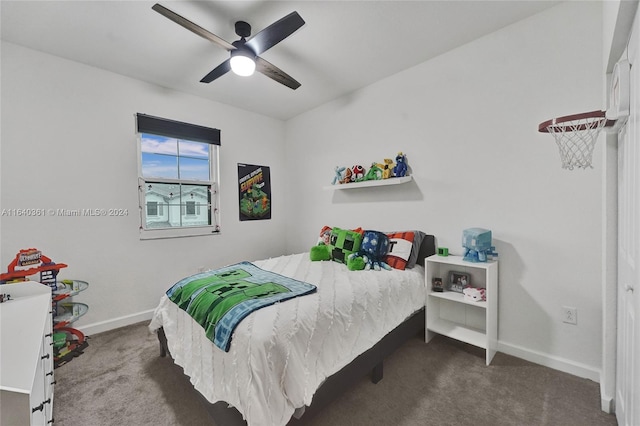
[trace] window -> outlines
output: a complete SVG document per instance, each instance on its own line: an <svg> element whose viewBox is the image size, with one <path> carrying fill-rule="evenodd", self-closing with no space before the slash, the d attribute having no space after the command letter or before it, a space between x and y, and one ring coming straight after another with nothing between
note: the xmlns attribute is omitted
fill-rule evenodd
<svg viewBox="0 0 640 426"><path fill-rule="evenodd" d="M153 202L149 201L151 202L147 202L147 216L158 216L158 204L157 202Z"/></svg>
<svg viewBox="0 0 640 426"><path fill-rule="evenodd" d="M219 130L141 114L137 114L139 179L140 227L141 239L150 239L215 234L220 232L218 208L218 178L220 135Z"/></svg>
<svg viewBox="0 0 640 426"><path fill-rule="evenodd" d="M186 204L186 215L195 215L195 202L189 201L187 201Z"/></svg>

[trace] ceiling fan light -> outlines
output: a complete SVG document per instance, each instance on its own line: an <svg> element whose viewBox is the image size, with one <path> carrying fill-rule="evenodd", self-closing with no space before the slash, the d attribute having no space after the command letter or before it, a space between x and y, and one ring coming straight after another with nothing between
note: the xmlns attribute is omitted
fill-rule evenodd
<svg viewBox="0 0 640 426"><path fill-rule="evenodd" d="M250 57L240 53L231 56L230 63L231 68L234 73L241 76L249 76L253 74L255 70L256 66L254 59Z"/></svg>

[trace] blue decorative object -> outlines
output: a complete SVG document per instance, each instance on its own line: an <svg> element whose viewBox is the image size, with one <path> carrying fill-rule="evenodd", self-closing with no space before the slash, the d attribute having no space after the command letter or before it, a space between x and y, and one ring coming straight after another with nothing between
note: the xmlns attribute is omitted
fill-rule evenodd
<svg viewBox="0 0 640 426"><path fill-rule="evenodd" d="M350 255L350 259L360 256L364 261L365 266L364 269L367 270L373 269L377 271L382 269L391 270L391 268L384 260L389 248L389 239L385 233L369 230L364 232L359 251Z"/></svg>
<svg viewBox="0 0 640 426"><path fill-rule="evenodd" d="M396 157L395 160L396 160L396 164L393 169L394 176L397 177L403 177L406 175L408 167L406 161L406 156L401 152L399 152Z"/></svg>
<svg viewBox="0 0 640 426"><path fill-rule="evenodd" d="M335 171L335 175L332 182L332 185L339 184L343 180L345 169L345 167L336 166Z"/></svg>
<svg viewBox="0 0 640 426"><path fill-rule="evenodd" d="M495 252L495 247L492 246L492 231L481 228L472 228L463 230L462 245L464 249L464 260L472 262L485 262L494 255L498 255Z"/></svg>

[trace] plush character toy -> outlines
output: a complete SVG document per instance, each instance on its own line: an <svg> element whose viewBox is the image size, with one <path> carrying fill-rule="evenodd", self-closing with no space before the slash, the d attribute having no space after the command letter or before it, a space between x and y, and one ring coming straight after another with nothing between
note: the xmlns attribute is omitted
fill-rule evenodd
<svg viewBox="0 0 640 426"><path fill-rule="evenodd" d="M330 241L330 237L332 229L331 227L327 226L323 226L323 227L320 232L319 238L318 245L322 244L327 245L329 245Z"/></svg>
<svg viewBox="0 0 640 426"><path fill-rule="evenodd" d="M393 172L396 177L403 177L407 174L407 169L406 156L401 152L400 151L396 157L396 165L393 169Z"/></svg>
<svg viewBox="0 0 640 426"><path fill-rule="evenodd" d="M352 180L352 172L350 168L346 168L345 170L344 177L340 182L341 183L350 183Z"/></svg>
<svg viewBox="0 0 640 426"><path fill-rule="evenodd" d="M312 247L310 251L310 260L313 261L331 260L331 250L329 246L332 228L328 226L324 226L320 232L318 241L316 246Z"/></svg>
<svg viewBox="0 0 640 426"><path fill-rule="evenodd" d="M486 289L482 288L469 287L469 286L463 289L464 299L468 301L478 302L481 301L486 301Z"/></svg>
<svg viewBox="0 0 640 426"><path fill-rule="evenodd" d="M331 259L337 262L347 264L348 256L353 253L357 253L361 246L362 239L362 235L360 232L347 230L334 227L331 232L330 239Z"/></svg>
<svg viewBox="0 0 640 426"><path fill-rule="evenodd" d="M364 178L365 171L363 166L359 165L354 165L352 168L352 175L351 180L354 182L358 182L363 180Z"/></svg>
<svg viewBox="0 0 640 426"><path fill-rule="evenodd" d="M382 179L382 170L375 162L371 164L371 166L369 170L366 174L364 178L364 180L378 180Z"/></svg>
<svg viewBox="0 0 640 426"><path fill-rule="evenodd" d="M342 167L336 166L335 171L335 175L332 182L332 185L335 185L337 183L341 183L341 182L343 178L343 174L345 170L345 167Z"/></svg>
<svg viewBox="0 0 640 426"><path fill-rule="evenodd" d="M331 260L331 248L327 245L322 244L318 245L312 247L310 251L310 261L318 261Z"/></svg>
<svg viewBox="0 0 640 426"><path fill-rule="evenodd" d="M379 167L383 170L382 173L382 177L383 179L387 179L391 177L393 177L394 164L392 159L384 159L384 164L378 164Z"/></svg>
<svg viewBox="0 0 640 426"><path fill-rule="evenodd" d="M382 269L391 270L391 268L384 260L389 248L389 240L386 234L378 231L364 231L364 233L360 247L360 250L356 253L349 255L347 266L352 270L356 270L356 265L364 264L364 269L367 270L373 269L377 271ZM354 266L350 268L350 262ZM357 259L362 259L362 262L361 262Z"/></svg>
<svg viewBox="0 0 640 426"><path fill-rule="evenodd" d="M338 228L336 227L332 228L324 227L321 231L321 239L326 236L327 229L329 232L329 241L326 245L323 239L318 244L310 249L310 258L312 261L331 260L341 263L346 264L349 255L353 253L357 253L360 248L362 237L362 232L360 228L352 231Z"/></svg>
<svg viewBox="0 0 640 426"><path fill-rule="evenodd" d="M347 259L347 268L352 271L364 270L366 266L366 264L364 258L356 253L351 253Z"/></svg>

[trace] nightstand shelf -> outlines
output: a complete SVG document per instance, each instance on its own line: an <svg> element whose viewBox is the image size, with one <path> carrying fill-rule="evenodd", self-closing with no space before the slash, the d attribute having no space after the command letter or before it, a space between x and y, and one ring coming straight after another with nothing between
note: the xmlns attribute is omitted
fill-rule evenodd
<svg viewBox="0 0 640 426"><path fill-rule="evenodd" d="M465 299L463 294L455 292L449 291L443 292L434 292L430 293L430 296L460 303L468 304L472 306L485 308L486 310L487 302L485 301L481 301L477 302L469 301Z"/></svg>
<svg viewBox="0 0 640 426"><path fill-rule="evenodd" d="M484 330L476 329L471 327L465 326L453 321L445 320L440 318L433 321L429 324L429 330L433 333L441 334L460 341L465 342L478 347L484 347L486 336Z"/></svg>
<svg viewBox="0 0 640 426"><path fill-rule="evenodd" d="M497 315L498 287L498 262L494 261L478 263L468 262L457 256L441 256L435 255L427 258L425 263L426 269L425 279L428 290L426 304L426 334L425 339L428 343L435 335L440 334L482 348L486 349L486 362L488 366L496 353L498 328ZM486 301L475 302L465 299L463 294L451 291L438 292L432 291L432 279L437 276L446 284L451 271L468 274L472 287L481 287L486 289Z"/></svg>

